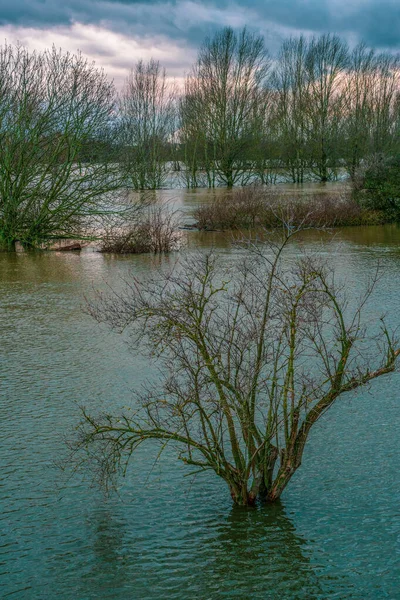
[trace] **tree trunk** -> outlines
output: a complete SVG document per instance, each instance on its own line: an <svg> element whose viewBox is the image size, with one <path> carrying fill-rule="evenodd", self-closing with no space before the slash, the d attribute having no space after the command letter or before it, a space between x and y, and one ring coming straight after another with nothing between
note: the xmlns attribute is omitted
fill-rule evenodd
<svg viewBox="0 0 400 600"><path fill-rule="evenodd" d="M292 477L295 472L300 464L297 466L293 466L290 461L285 462L280 468L277 475L271 486L268 490L266 497L266 501L271 502L278 500Z"/></svg>
<svg viewBox="0 0 400 600"><path fill-rule="evenodd" d="M254 506L257 498L257 496L247 490L247 486L245 483L241 485L239 484L230 484L230 491L232 499L235 505L240 506L248 507L249 506Z"/></svg>
<svg viewBox="0 0 400 600"><path fill-rule="evenodd" d="M233 187L233 173L232 169L229 169L226 173L227 186L229 189Z"/></svg>

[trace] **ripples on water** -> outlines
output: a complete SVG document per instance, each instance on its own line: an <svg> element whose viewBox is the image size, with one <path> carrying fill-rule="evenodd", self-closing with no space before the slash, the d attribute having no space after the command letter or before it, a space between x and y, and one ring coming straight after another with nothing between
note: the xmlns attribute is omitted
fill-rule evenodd
<svg viewBox="0 0 400 600"><path fill-rule="evenodd" d="M93 253L72 254L50 253L12 256L0 255L1 394L0 567L0 594L1 598L82 600L94 598L125 599L249 599L400 598L400 492L398 426L400 414L399 374L382 379L353 397L343 397L315 427L301 467L283 497L281 505L251 510L233 509L225 486L210 475L191 480L182 476L185 472L168 453L155 467L149 451L138 453L118 496L107 498L78 477L65 481L53 463L65 453L63 436L70 433L79 420L79 403L94 411L106 406L112 410L129 403L130 391L150 374L147 361L129 354L120 337L95 324L82 310L83 296L108 281L115 284L132 271L139 275L155 263L152 257L113 258ZM322 249L341 274L345 273L354 289L363 284L378 257L386 269L369 316L388 311L395 326L399 317L400 261L400 234L396 228L353 228L339 233L331 248ZM215 244L229 257L231 252L220 235L191 235L189 247ZM319 247L314 237L305 242L314 249Z"/></svg>

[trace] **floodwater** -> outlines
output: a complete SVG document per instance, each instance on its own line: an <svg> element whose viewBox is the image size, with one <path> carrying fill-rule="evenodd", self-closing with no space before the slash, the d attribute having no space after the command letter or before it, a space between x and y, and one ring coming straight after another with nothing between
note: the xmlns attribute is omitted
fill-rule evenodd
<svg viewBox="0 0 400 600"><path fill-rule="evenodd" d="M233 508L226 486L210 474L192 479L167 451L157 464L152 447L138 453L116 495L108 497L80 476L65 477L54 463L66 456L64 437L71 437L80 418L79 404L94 412L107 409L111 412L132 402L132 390L153 374L146 359L131 354L120 336L95 323L82 309L84 297L107 282L114 285L132 272L139 276L159 263L151 256L114 257L88 251L79 254L53 252L32 254L0 255L0 421L0 597L18 599L202 600L211 599L400 599L400 445L400 374L380 378L367 389L339 400L314 428L301 466L278 505L248 510ZM400 253L400 229L393 226L352 228L336 232L329 244L320 245L320 233L311 234L303 243L311 250L323 254L347 282L350 293L358 292L379 260L384 271L367 316L370 321L385 311L392 326L399 325ZM188 232L188 250L215 246L227 261L236 252L222 234ZM164 259L165 263L176 260L177 254ZM298 250L294 246L287 252L293 257Z"/></svg>

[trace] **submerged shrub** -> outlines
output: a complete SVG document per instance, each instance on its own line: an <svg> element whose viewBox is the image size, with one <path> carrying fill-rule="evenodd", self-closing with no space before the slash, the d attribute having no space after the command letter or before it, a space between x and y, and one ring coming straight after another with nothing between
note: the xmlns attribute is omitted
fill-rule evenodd
<svg viewBox="0 0 400 600"><path fill-rule="evenodd" d="M167 253L180 248L182 233L177 229L176 212L164 205L151 205L150 207L146 207L136 215L132 221L125 223L110 226L104 233L99 251L106 253L115 253L124 254L131 253L135 254L144 253Z"/></svg>
<svg viewBox="0 0 400 600"><path fill-rule="evenodd" d="M255 187L236 190L210 203L201 205L194 213L198 228L204 230L250 228L259 226L268 228L279 227L285 214L290 214L294 225L306 224L310 226L337 226L379 224L385 221L385 216L382 211L361 206L350 193L334 194L321 193L311 194L296 194L289 196L273 191Z"/></svg>
<svg viewBox="0 0 400 600"><path fill-rule="evenodd" d="M194 214L199 229L207 230L218 229L234 229L238 227L253 227L259 222L265 208L265 192L263 188L251 187L233 190L222 197L214 200L210 203L204 204L198 207Z"/></svg>

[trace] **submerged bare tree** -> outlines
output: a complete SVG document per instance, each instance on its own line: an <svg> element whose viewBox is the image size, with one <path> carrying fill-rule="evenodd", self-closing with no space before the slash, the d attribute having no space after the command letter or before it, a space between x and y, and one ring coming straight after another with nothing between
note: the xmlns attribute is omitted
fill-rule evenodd
<svg viewBox="0 0 400 600"><path fill-rule="evenodd" d="M341 152L347 171L353 181L362 162L368 155L370 149L371 133L373 113L372 96L375 85L374 80L377 59L373 50L367 48L362 42L354 48L350 58L350 67L343 84L343 101L342 144Z"/></svg>
<svg viewBox="0 0 400 600"><path fill-rule="evenodd" d="M349 61L347 44L337 36L323 35L318 38L313 38L309 44L307 59L308 95L307 107L305 111L310 121L310 152L313 172L322 183L336 176L340 157L340 126L343 115L343 81L346 69Z"/></svg>
<svg viewBox="0 0 400 600"><path fill-rule="evenodd" d="M37 247L55 238L82 236L82 229L89 217L104 211L107 193L118 188L120 183L112 162L110 134L115 107L114 89L104 73L80 55L74 55L53 49L41 53L31 52L20 46L6 45L0 48L0 248L13 250L17 240L27 247Z"/></svg>
<svg viewBox="0 0 400 600"><path fill-rule="evenodd" d="M123 213L111 216L105 225L100 247L100 252L109 253L128 254L151 253L155 254L166 253L179 249L182 244L182 232L178 228L178 211L168 204L155 202L153 198L144 197L140 203L135 204L129 214Z"/></svg>
<svg viewBox="0 0 400 600"><path fill-rule="evenodd" d="M383 53L378 55L374 71L374 83L372 87L372 104L373 112L372 125L371 154L380 154L388 156L392 156L399 152L398 128L396 130L396 120L397 116L396 111L400 95L400 56Z"/></svg>
<svg viewBox="0 0 400 600"><path fill-rule="evenodd" d="M178 458L199 472L211 470L226 481L234 502L239 505L251 505L258 499L276 501L300 465L310 429L340 395L355 389L394 369L399 352L382 320L380 336L369 335L362 321L362 310L371 291L371 285L357 307L351 310L332 273L316 258L307 255L288 267L281 256L293 233L289 231L282 243L266 247L253 244L235 264L224 267L215 254L191 255L173 271L145 281L134 280L124 294L99 295L90 306L90 312L99 321L104 321L117 330L127 329L136 347L161 361L164 381L140 394L135 409L119 416L102 415L95 417L85 412L76 449L85 449L94 459L103 479L114 475L125 466L139 446L153 440L163 448L168 444L176 447Z"/></svg>
<svg viewBox="0 0 400 600"><path fill-rule="evenodd" d="M186 81L185 96L181 103L181 125L180 129L181 141L184 146L189 173L196 177L194 166L203 168L207 174L207 183L210 188L221 183L229 187L239 183L246 183L249 179L249 161L261 142L262 134L260 126L263 122L263 114L267 105L265 86L270 64L263 37L252 34L245 28L237 34L232 28L226 27L219 32L211 39L207 39L199 51L198 59Z"/></svg>
<svg viewBox="0 0 400 600"><path fill-rule="evenodd" d="M120 113L121 125L120 129L122 149L121 162L128 185L136 189L156 189L162 187L168 172L167 155L167 146L171 144L175 131L175 93L173 87L168 84L165 71L161 67L158 61L152 59L147 64L140 60L131 71L126 81L120 100Z"/></svg>
<svg viewBox="0 0 400 600"><path fill-rule="evenodd" d="M308 113L308 106L310 101L309 92L310 83L306 66L308 54L308 44L304 36L297 38L290 38L284 41L281 48L273 75L272 81L275 88L276 99L274 112L276 128L276 139L282 164L290 174L293 183L303 183L306 173L310 168L311 159L308 144L310 127Z"/></svg>

